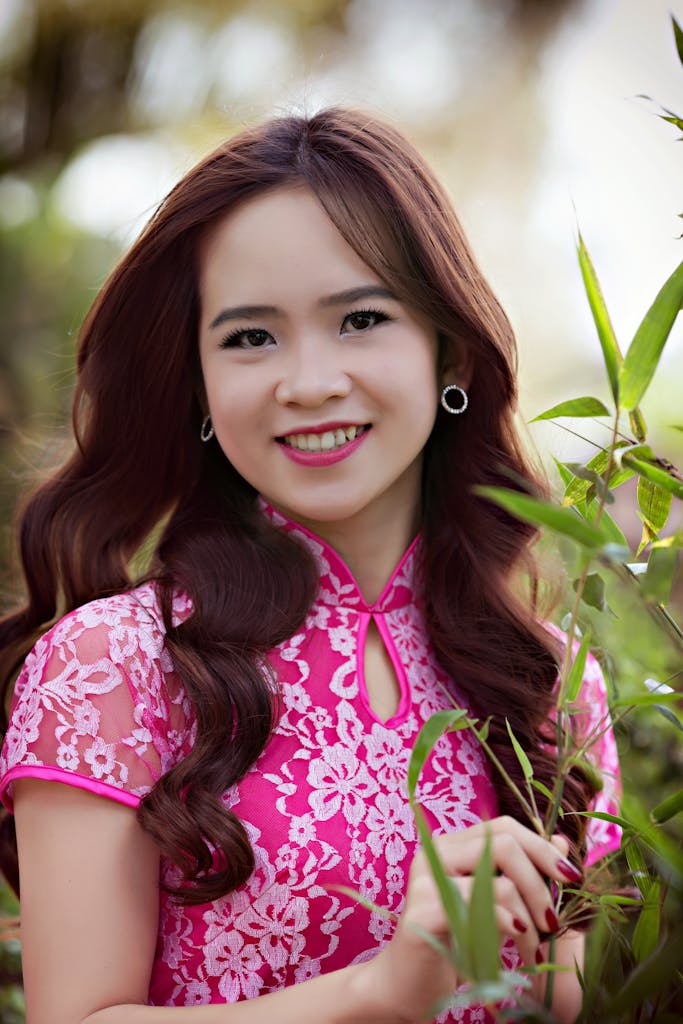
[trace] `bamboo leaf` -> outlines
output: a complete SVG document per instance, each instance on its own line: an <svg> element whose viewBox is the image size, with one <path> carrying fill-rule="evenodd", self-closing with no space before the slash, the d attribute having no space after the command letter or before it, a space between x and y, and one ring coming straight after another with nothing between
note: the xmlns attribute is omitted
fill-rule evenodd
<svg viewBox="0 0 683 1024"><path fill-rule="evenodd" d="M643 999L660 991L677 972L683 959L683 934L665 936L656 950L640 964L636 968L626 979L624 984L605 1008L605 1019L624 1019L618 1016L642 1003Z"/></svg>
<svg viewBox="0 0 683 1024"><path fill-rule="evenodd" d="M530 780L533 776L533 769L528 757L514 734L507 718L505 718L506 725L514 750L523 772L525 779Z"/></svg>
<svg viewBox="0 0 683 1024"><path fill-rule="evenodd" d="M561 462L553 456L553 458L561 480L566 489L574 478L574 477L571 471Z"/></svg>
<svg viewBox="0 0 683 1024"><path fill-rule="evenodd" d="M633 826L631 822L624 818L619 816L613 815L607 812L587 811L584 812L578 811L576 812L570 812L578 815L603 820L618 825L623 829L631 829Z"/></svg>
<svg viewBox="0 0 683 1024"><path fill-rule="evenodd" d="M420 730L416 739L412 750L408 768L407 780L409 799L414 800L415 791L421 770L440 736L455 724L466 716L466 710L459 708L452 708L437 712L430 716Z"/></svg>
<svg viewBox="0 0 683 1024"><path fill-rule="evenodd" d="M641 578L641 588L643 595L646 599L665 606L670 599L672 589L677 567L678 555L677 549L672 547L668 548L661 547L652 549L649 557L647 571Z"/></svg>
<svg viewBox="0 0 683 1024"><path fill-rule="evenodd" d="M651 818L655 823L660 824L669 820L683 810L683 788L676 793L667 798L656 806L651 813Z"/></svg>
<svg viewBox="0 0 683 1024"><path fill-rule="evenodd" d="M475 871L469 909L469 939L473 962L475 980L479 982L496 981L500 969L499 946L500 942L495 915L493 884L493 864L490 847L490 837L487 837L484 850Z"/></svg>
<svg viewBox="0 0 683 1024"><path fill-rule="evenodd" d="M578 255L584 286L598 334L612 394L616 404L619 405L619 372L623 359L604 299L597 275L582 237L579 232L578 249Z"/></svg>
<svg viewBox="0 0 683 1024"><path fill-rule="evenodd" d="M636 963L640 963L654 951L659 937L660 913L660 881L653 881L648 897L644 904L635 927L632 939L632 947Z"/></svg>
<svg viewBox="0 0 683 1024"><path fill-rule="evenodd" d="M631 428L636 438L640 442L644 442L647 434L647 427L643 416L639 408L629 411L629 420Z"/></svg>
<svg viewBox="0 0 683 1024"><path fill-rule="evenodd" d="M638 481L637 496L638 504L645 520L656 534L667 524L672 502L672 493L660 487L641 476Z"/></svg>
<svg viewBox="0 0 683 1024"><path fill-rule="evenodd" d="M656 370L663 348L669 336L674 322L683 302L683 262L681 262L661 289L640 325L627 352L620 370L618 387L622 406L627 409L635 409L648 387Z"/></svg>
<svg viewBox="0 0 683 1024"><path fill-rule="evenodd" d="M676 714L669 708L663 705L657 703L652 705L656 710L680 731L683 732L683 724Z"/></svg>
<svg viewBox="0 0 683 1024"><path fill-rule="evenodd" d="M456 884L446 873L435 846L428 823L420 806L413 803L413 811L420 842L434 879L448 922L452 943L453 962L465 977L472 977L473 971L471 952L468 941L467 908Z"/></svg>
<svg viewBox="0 0 683 1024"><path fill-rule="evenodd" d="M600 523L600 528L608 537L611 542L630 551L629 543L623 532L612 516L603 508ZM586 512L586 518L588 522L595 523L599 505L598 500L593 500L588 506Z"/></svg>
<svg viewBox="0 0 683 1024"><path fill-rule="evenodd" d="M569 537L584 547L596 549L609 541L605 533L585 522L570 509L550 504L520 493L502 488L488 487L476 487L474 492L502 506L518 518L538 526L545 526L556 532Z"/></svg>
<svg viewBox="0 0 683 1024"><path fill-rule="evenodd" d="M566 693L566 699L568 703L574 702L578 695L584 676L587 657L589 650L591 629L588 628L582 638L580 645L572 664L567 680Z"/></svg>
<svg viewBox="0 0 683 1024"><path fill-rule="evenodd" d="M566 488L563 500L563 505L570 505L575 504L585 499L590 485L588 481L575 477ZM608 483L610 489L615 489L634 475L633 470L622 468L615 458ZM609 450L601 450L587 464L585 468L604 478L609 462ZM627 446L629 442L619 441L615 447L617 450Z"/></svg>
<svg viewBox="0 0 683 1024"><path fill-rule="evenodd" d="M603 612L607 607L605 596L605 583L602 577L597 573L592 573L586 577L582 593L581 598L586 604ZM576 590L578 581L575 581L574 588Z"/></svg>
<svg viewBox="0 0 683 1024"><path fill-rule="evenodd" d="M683 501L683 482L659 466L642 460L629 453L624 456L623 462L631 468L640 476L652 482L662 489L668 491Z"/></svg>
<svg viewBox="0 0 683 1024"><path fill-rule="evenodd" d="M593 397L583 397L563 402L534 417L530 422L566 417L585 417L610 415L610 412L601 401Z"/></svg>
<svg viewBox="0 0 683 1024"><path fill-rule="evenodd" d="M626 858L634 881L641 893L644 900L648 899L652 886L652 880L649 873L646 862L640 849L636 842L630 842L624 847Z"/></svg>
<svg viewBox="0 0 683 1024"><path fill-rule="evenodd" d="M683 64L683 31L679 25L675 17L671 14L672 26L673 26L675 43L680 62Z"/></svg>

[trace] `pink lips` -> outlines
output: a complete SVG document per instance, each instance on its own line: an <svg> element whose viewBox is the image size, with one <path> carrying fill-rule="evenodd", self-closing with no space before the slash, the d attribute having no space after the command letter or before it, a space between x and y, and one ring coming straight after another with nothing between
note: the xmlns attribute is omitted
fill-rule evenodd
<svg viewBox="0 0 683 1024"><path fill-rule="evenodd" d="M341 447L327 451L316 451L310 452L301 450L288 445L283 442L279 442L281 449L286 456L296 463L311 467L326 467L341 461L345 459L355 452L370 432L370 427L352 441L348 442Z"/></svg>

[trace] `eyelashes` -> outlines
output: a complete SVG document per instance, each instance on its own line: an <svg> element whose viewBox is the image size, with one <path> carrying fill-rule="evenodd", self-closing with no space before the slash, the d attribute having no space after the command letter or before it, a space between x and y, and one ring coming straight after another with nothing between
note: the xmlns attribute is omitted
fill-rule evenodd
<svg viewBox="0 0 683 1024"><path fill-rule="evenodd" d="M266 329L241 327L230 332L220 343L220 348L229 348L256 349L268 347L268 341L273 340L271 335ZM373 308L354 310L345 316L341 324L342 330L347 322L352 324L353 330L344 333L357 334L364 333L372 327L386 321L391 321L393 318L383 311ZM358 320L371 322L358 326Z"/></svg>

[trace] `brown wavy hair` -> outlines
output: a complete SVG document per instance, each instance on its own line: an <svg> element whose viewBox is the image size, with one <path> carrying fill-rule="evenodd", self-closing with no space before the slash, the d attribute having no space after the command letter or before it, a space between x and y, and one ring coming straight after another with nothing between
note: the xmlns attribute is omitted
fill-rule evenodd
<svg viewBox="0 0 683 1024"><path fill-rule="evenodd" d="M73 419L76 447L69 461L30 497L20 521L20 547L28 594L27 605L0 623L4 691L31 643L56 617L88 601L131 588L131 558L165 522L147 577L157 579L170 655L197 713L197 740L190 754L161 778L139 806L138 820L184 875L177 898L196 904L223 895L249 878L255 861L244 826L220 799L225 790L245 775L267 742L277 715L277 690L265 669L267 652L299 629L316 593L317 572L310 556L296 541L262 520L255 493L215 446L198 442L203 413L198 348L197 250L210 226L248 198L282 186L302 184L314 193L343 237L392 291L431 321L438 333L441 365L447 365L452 347L468 349L474 365L467 416L455 418L440 411L425 450L422 495L426 622L436 656L478 715L491 717L489 741L511 777L521 783L520 768L505 730L505 717L532 758L538 780L550 787L557 760L543 742L557 669L557 648L537 619L537 609L514 594L513 573L525 561L534 593L538 579L529 551L536 532L474 493L476 485L501 485L537 492L545 490L523 450L515 427L516 349L512 328L474 259L447 195L418 153L396 129L365 113L332 107L312 116L276 118L231 138L189 172L164 200L140 237L107 280L81 328ZM565 808L583 811L594 791L578 770L564 789ZM188 592L195 611L182 625L171 624L171 603L176 587ZM578 859L583 843L582 817L568 814L562 822ZM500 811L521 818L523 813L508 788L495 778ZM11 850L4 859L11 875Z"/></svg>

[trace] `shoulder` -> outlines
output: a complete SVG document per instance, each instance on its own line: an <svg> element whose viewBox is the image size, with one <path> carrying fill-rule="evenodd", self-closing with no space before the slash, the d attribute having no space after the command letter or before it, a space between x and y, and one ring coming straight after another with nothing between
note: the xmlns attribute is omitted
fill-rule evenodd
<svg viewBox="0 0 683 1024"><path fill-rule="evenodd" d="M158 659L164 655L165 627L155 584L150 581L130 591L96 599L69 612L39 639L26 659L24 675L45 666L47 660L58 658L64 665L79 662L91 666L107 661L119 665L137 659ZM190 602L183 594L177 594L173 603L173 623L183 621L191 612Z"/></svg>

